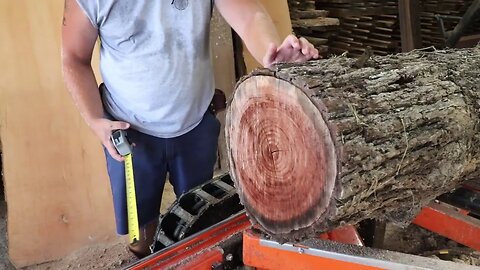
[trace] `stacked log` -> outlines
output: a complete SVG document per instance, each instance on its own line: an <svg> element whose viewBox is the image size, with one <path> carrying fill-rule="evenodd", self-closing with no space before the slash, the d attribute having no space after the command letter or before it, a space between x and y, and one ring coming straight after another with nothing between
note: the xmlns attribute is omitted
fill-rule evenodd
<svg viewBox="0 0 480 270"><path fill-rule="evenodd" d="M371 47L374 53L380 55L384 55L396 52L399 45L400 36L396 11L396 1L389 1L385 2L378 0L367 1L357 0L289 0L291 15L295 33L303 36L321 46L323 53L328 48L327 54L340 54L348 51L352 55L359 55L363 53L366 47Z"/></svg>
<svg viewBox="0 0 480 270"><path fill-rule="evenodd" d="M340 18L341 24L338 32L333 36L331 46L331 53L338 54L348 51L351 56L356 56L362 54L366 47L371 47L373 52L377 55L386 55L398 52L400 51L400 34L398 20L398 15L394 14L383 14L379 15L374 15L352 16L344 17Z"/></svg>
<svg viewBox="0 0 480 270"><path fill-rule="evenodd" d="M329 11L331 15L337 17L341 18L353 16L373 15L378 14L392 14L397 12L397 1L391 0L382 1L378 0L316 0L317 7L320 7Z"/></svg>
<svg viewBox="0 0 480 270"><path fill-rule="evenodd" d="M328 45L331 34L334 33L339 23L339 19L328 17L329 12L322 9L316 9L315 0L289 0L290 13L292 22L292 26L295 34L303 36L313 44L319 51L322 56L326 56L329 51Z"/></svg>
<svg viewBox="0 0 480 270"><path fill-rule="evenodd" d="M386 55L401 52L401 42L398 9L398 0L389 0L385 1L377 0L290 0L289 2L292 20L296 34L305 35L310 39L314 41L324 49L329 48L328 54L338 55L348 51L350 56L359 56L370 46L375 55ZM444 47L444 39L440 29L440 25L435 17L436 14L456 17L462 17L473 0L420 0L420 6L421 38L423 42L422 47L435 46L439 48ZM323 27L326 14L330 17L338 18L340 24L335 28ZM453 30L459 19L449 18L444 20L446 30ZM469 33L480 33L480 19L479 22L470 29ZM311 27L317 18L319 27ZM310 23L301 23L302 19L310 20ZM302 17L302 14L308 14L308 17Z"/></svg>
<svg viewBox="0 0 480 270"><path fill-rule="evenodd" d="M323 7L340 20L340 24L339 31L332 36L331 53L336 54L347 52L352 56L357 56L363 53L367 47L371 47L374 54L379 55L385 55L398 52L400 36L398 21L397 1L387 1L373 0L369 1L363 0L316 0L317 7Z"/></svg>

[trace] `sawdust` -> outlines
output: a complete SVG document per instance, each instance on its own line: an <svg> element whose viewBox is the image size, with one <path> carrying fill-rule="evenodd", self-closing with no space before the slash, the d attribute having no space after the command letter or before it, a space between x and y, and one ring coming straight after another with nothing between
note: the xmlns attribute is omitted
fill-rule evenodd
<svg viewBox="0 0 480 270"><path fill-rule="evenodd" d="M412 254L421 254L430 251L446 248L451 248L458 247L458 244L429 231L412 224L405 228L401 228L390 223L387 224L384 244L384 248L389 250Z"/></svg>
<svg viewBox="0 0 480 270"><path fill-rule="evenodd" d="M107 245L98 245L80 250L66 257L65 259L48 263L38 265L30 267L24 268L24 270L45 270L68 269L120 269L135 261L135 258L128 250L123 239L118 239L115 243Z"/></svg>
<svg viewBox="0 0 480 270"><path fill-rule="evenodd" d="M398 227L392 224L387 224L383 248L388 250L439 259L476 266L480 266L480 253L465 247L451 240L412 224L405 228Z"/></svg>

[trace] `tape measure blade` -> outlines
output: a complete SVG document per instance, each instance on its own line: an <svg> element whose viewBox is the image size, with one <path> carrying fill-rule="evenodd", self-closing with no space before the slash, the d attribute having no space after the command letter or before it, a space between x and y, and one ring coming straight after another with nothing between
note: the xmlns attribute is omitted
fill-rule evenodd
<svg viewBox="0 0 480 270"><path fill-rule="evenodd" d="M132 156L130 153L129 155L125 156L126 195L127 197L127 209L128 227L130 243L134 243L140 239L140 233L138 221L138 216L136 198L136 193L135 188L133 167Z"/></svg>

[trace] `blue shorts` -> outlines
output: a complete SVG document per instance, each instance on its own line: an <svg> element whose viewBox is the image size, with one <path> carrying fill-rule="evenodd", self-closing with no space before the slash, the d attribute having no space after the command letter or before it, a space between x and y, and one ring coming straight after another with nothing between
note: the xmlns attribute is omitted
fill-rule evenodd
<svg viewBox="0 0 480 270"><path fill-rule="evenodd" d="M199 125L191 131L179 137L166 139L152 136L130 129L126 132L130 140L135 146L132 153L139 223L140 227L144 226L158 218L160 209L161 200L167 172L169 173L169 178L177 197L195 187L213 178L213 171L217 158L218 137L220 130L220 123L214 115L207 111ZM105 151L107 162L107 168L110 179L113 196L117 233L123 235L128 234L126 196L124 163L115 160Z"/></svg>

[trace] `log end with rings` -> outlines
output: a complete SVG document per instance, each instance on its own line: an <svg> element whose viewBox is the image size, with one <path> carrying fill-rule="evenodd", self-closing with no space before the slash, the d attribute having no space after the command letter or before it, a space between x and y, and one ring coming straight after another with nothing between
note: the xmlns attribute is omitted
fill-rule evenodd
<svg viewBox="0 0 480 270"><path fill-rule="evenodd" d="M310 226L324 216L331 204L337 173L337 154L330 127L325 120L319 102L313 102L306 93L289 82L270 76L261 75L249 77L238 86L228 110L226 132L231 174L236 184L237 190L250 218L260 224L267 233L276 234L284 234Z"/></svg>

